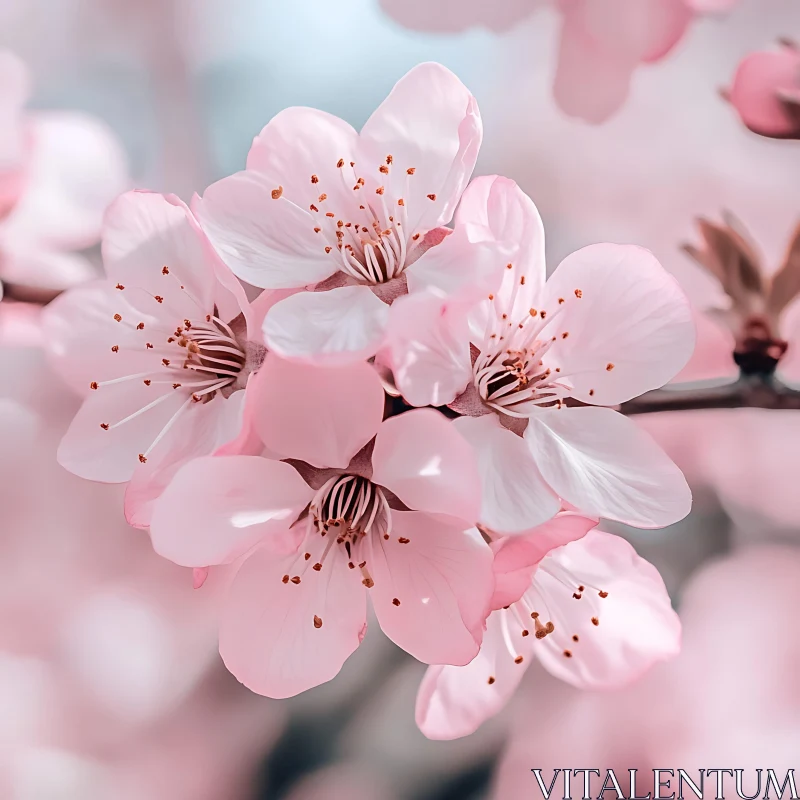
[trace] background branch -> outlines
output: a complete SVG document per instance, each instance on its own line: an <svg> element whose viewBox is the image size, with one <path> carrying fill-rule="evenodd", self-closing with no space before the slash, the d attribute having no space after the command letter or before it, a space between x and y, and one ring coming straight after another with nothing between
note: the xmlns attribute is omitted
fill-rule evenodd
<svg viewBox="0 0 800 800"><path fill-rule="evenodd" d="M736 408L759 408L781 410L800 410L800 392L790 388L771 376L744 376L735 382L727 385L705 388L682 388L677 386L673 389L661 389L650 392L620 405L619 409L623 414L630 415L668 411Z"/></svg>

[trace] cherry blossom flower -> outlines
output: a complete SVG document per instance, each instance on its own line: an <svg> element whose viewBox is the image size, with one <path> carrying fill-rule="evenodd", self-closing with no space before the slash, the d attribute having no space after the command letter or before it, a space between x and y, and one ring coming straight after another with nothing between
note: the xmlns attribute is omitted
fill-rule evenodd
<svg viewBox="0 0 800 800"><path fill-rule="evenodd" d="M511 180L489 176L474 181L457 214L479 223L498 240L517 243L499 290L473 305L429 292L398 299L390 324L388 346L380 358L390 366L398 389L411 405L447 405L464 415L453 424L476 450L483 480L483 504L479 521L499 533L520 533L544 522L559 510L562 500L581 511L643 527L660 527L681 519L690 509L690 493L681 473L653 440L611 407L665 383L688 361L695 340L690 308L677 284L648 251L634 246L594 244L568 256L545 284L544 229L534 204Z"/></svg>
<svg viewBox="0 0 800 800"><path fill-rule="evenodd" d="M147 526L152 503L180 464L191 457L209 454L239 436L244 392L249 377L264 358L257 308L249 306L241 286L219 261L187 207L176 197L133 191L120 197L108 210L103 236L103 257L108 279L76 287L54 300L42 315L53 365L74 388L88 395L59 446L58 462L81 478L112 483L129 482L126 493L126 516L134 526ZM269 304L268 294L259 305Z"/></svg>
<svg viewBox="0 0 800 800"><path fill-rule="evenodd" d="M730 101L744 124L752 131L763 136L782 139L800 139L800 48L795 42L783 40L777 50L751 53L739 63L730 89L725 91L726 98Z"/></svg>
<svg viewBox="0 0 800 800"><path fill-rule="evenodd" d="M620 537L592 529L597 521L572 514L564 514L526 536L494 542L497 585L480 654L468 666L430 666L419 690L416 717L421 730L432 739L451 739L469 734L507 703L534 657L554 675L580 688L612 688L635 680L655 662L678 654L680 639L680 623L657 569L637 556L630 544Z"/></svg>
<svg viewBox="0 0 800 800"><path fill-rule="evenodd" d="M209 237L232 270L243 281L269 289L314 287L312 292L298 292L274 306L265 319L265 340L270 349L287 358L341 363L372 356L381 343L393 299L434 285L448 292L483 292L496 260L496 248L471 225L457 226L453 233L441 227L450 221L473 170L482 138L482 126L475 99L453 74L437 63L419 65L402 78L359 133L342 120L311 108L288 108L276 116L254 141L245 170L211 185L192 206Z"/></svg>
<svg viewBox="0 0 800 800"><path fill-rule="evenodd" d="M423 662L466 664L477 654L493 588L491 550L472 525L478 511L479 477L470 448L447 419L434 409L417 409L381 422L385 396L376 370L362 362L334 369L286 362L270 352L255 380L254 423L269 453L282 461L257 456L235 455L195 459L180 469L157 503L150 528L154 546L158 553L184 566L201 567L242 560L221 613L220 652L233 675L254 691L276 698L291 696L333 678L365 635L366 599L369 594L382 629L390 639Z"/></svg>
<svg viewBox="0 0 800 800"><path fill-rule="evenodd" d="M0 279L7 284L7 293L20 299L29 299L29 293L58 290L95 276L87 260L71 251L91 246L99 239L103 211L110 201L126 188L128 182L126 160L117 140L105 126L93 118L75 112L27 112L24 107L30 92L30 78L24 65L8 51L0 51Z"/></svg>

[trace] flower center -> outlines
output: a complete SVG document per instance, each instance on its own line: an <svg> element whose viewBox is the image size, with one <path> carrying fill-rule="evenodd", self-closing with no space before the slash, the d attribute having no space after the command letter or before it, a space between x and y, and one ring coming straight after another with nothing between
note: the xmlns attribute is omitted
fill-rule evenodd
<svg viewBox="0 0 800 800"><path fill-rule="evenodd" d="M367 560L358 556L360 543L372 532L387 539L392 529L391 511L383 489L362 476L354 475L341 475L330 478L317 492L310 503L308 518L308 535L318 534L327 540L324 550L318 562L311 567L319 572L334 545L342 546L346 552L350 569L359 568L362 574L362 583L366 588L373 588L374 582L367 568ZM310 553L305 553L306 560L310 559Z"/></svg>
<svg viewBox="0 0 800 800"><path fill-rule="evenodd" d="M391 532L391 510L382 488L363 477L355 475L343 475L331 478L320 488L312 500L309 509L309 521L322 537L332 534L332 540L337 544L345 544L349 554L352 545L356 544L367 535L373 531L386 536Z"/></svg>
<svg viewBox="0 0 800 800"><path fill-rule="evenodd" d="M487 327L480 351L473 365L473 380L480 396L485 404L500 412L516 417L527 417L535 408L561 405L571 388L561 382L560 368L551 369L545 365L543 359L558 338L547 335L546 328L558 315L560 308L550 315L544 310L538 311L532 308L520 321L510 319L508 314L500 312L496 307L494 297L490 295L491 308ZM563 338L569 335L561 333Z"/></svg>
<svg viewBox="0 0 800 800"><path fill-rule="evenodd" d="M539 641L552 636L555 647L560 647L564 658L569 659L582 657L585 638L600 626L602 603L610 593L584 580L580 581L571 572L546 557L537 568L531 586L518 601L494 613L502 615L500 621L503 639L509 657L518 665L524 662L524 656L520 652L520 637L525 640L532 635ZM568 603L576 603L584 615L582 619L561 613L555 614L563 606L565 593L569 595ZM494 675L489 675L486 683L493 685L498 681Z"/></svg>
<svg viewBox="0 0 800 800"><path fill-rule="evenodd" d="M286 197L282 185L272 191L273 200L290 203L307 215L314 234L320 241L320 247L335 261L339 271L361 284L376 285L388 282L400 276L407 266L409 250L421 235L409 230L405 197L409 197L409 186L416 172L414 166L399 166L392 155L387 155L374 174L361 175L354 161L341 158L336 165L342 185L326 188L315 173L309 177L314 191L307 208L302 208ZM431 194L428 198L435 202L436 194ZM396 173L399 169L402 177L398 181Z"/></svg>
<svg viewBox="0 0 800 800"><path fill-rule="evenodd" d="M140 380L153 394L153 400L117 422L101 421L99 426L106 431L111 431L128 423L174 397L176 391L186 399L164 426L146 450L138 455L139 462L145 463L150 453L192 404L209 402L219 393L226 397L239 388L243 388L243 379L247 373L247 353L231 327L217 316L216 307L213 314L206 314L198 323L187 318L174 331L158 326L154 331L145 322L124 318L119 312L113 316L116 322L134 332L136 336L127 336L124 345L114 344L110 349L115 356L141 358L143 352L151 362L150 370L100 382L92 381L89 388L96 391L111 385ZM155 296L156 302L163 303L163 298Z"/></svg>
<svg viewBox="0 0 800 800"><path fill-rule="evenodd" d="M196 401L206 402L214 397L215 393L236 383L246 362L246 354L230 326L215 316L208 315L203 323L196 325L187 320L167 340L168 345L174 344L184 352L178 351L178 357L183 361L174 367L171 361L166 367L183 370L191 370L197 374L192 387L199 390L192 393Z"/></svg>

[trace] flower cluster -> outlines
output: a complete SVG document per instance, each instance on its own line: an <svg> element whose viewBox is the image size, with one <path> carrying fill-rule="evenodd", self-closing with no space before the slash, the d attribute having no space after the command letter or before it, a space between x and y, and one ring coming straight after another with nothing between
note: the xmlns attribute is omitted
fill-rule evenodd
<svg viewBox="0 0 800 800"><path fill-rule="evenodd" d="M44 325L54 364L86 397L58 452L68 470L91 480L126 483L125 512L130 524L148 529L157 553L193 570L199 588L212 568L229 584L220 613L220 651L227 666L247 687L274 698L294 695L333 678L366 635L368 598L384 634L431 668L419 695L418 722L430 737L463 736L503 705L532 657L577 686L607 686L624 682L678 649L679 625L660 577L623 539L595 530L601 517L645 528L669 525L687 515L691 500L683 475L654 442L614 407L673 378L694 349L694 327L683 293L650 253L638 247L599 243L572 254L546 280L543 225L533 202L509 178L472 177L483 133L476 101L454 75L437 64L423 64L404 77L358 133L344 121L314 109L290 108L274 118L254 141L245 170L213 184L188 207L175 197L139 192L122 195L107 212L102 240L106 279L67 291L47 308Z"/></svg>

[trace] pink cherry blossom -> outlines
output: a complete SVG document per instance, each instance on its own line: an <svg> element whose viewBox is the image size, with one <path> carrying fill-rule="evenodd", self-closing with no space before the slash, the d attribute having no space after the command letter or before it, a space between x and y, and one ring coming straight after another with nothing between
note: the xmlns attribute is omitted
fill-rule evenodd
<svg viewBox="0 0 800 800"><path fill-rule="evenodd" d="M389 638L423 662L467 664L478 652L493 586L490 549L472 526L478 510L479 478L470 449L450 422L433 409L414 410L382 422L384 394L377 372L364 362L338 368L313 367L284 361L270 352L255 380L254 424L269 453L282 461L246 455L195 459L180 469L157 503L150 531L156 551L177 563L194 568L241 561L221 615L220 650L227 667L250 689L272 697L289 697L333 678L362 640L366 626L366 600L369 595L382 628Z"/></svg>
<svg viewBox="0 0 800 800"><path fill-rule="evenodd" d="M390 323L388 348L380 356L391 367L397 387L411 405L447 405L464 415L454 425L476 450L482 477L483 499L480 522L501 534L524 532L554 516L564 502L587 513L643 527L660 527L681 519L690 509L690 493L681 473L648 435L611 407L665 383L688 361L695 340L690 308L677 284L648 251L637 247L608 244L592 245L568 256L545 283L544 229L534 204L511 180L488 176L472 181L457 214L479 224L505 246L516 243L499 290L473 305L430 292L397 300ZM578 400L583 407L571 407L566 400Z"/></svg>
<svg viewBox="0 0 800 800"><path fill-rule="evenodd" d="M417 721L424 734L435 739L451 739L470 734L508 702L534 657L552 674L580 688L608 688L634 681L655 662L678 654L681 626L657 569L641 558L623 538L595 530L596 520L568 514L556 518L528 536L502 540L494 544L497 587L480 654L468 666L430 666L420 688L417 703Z"/></svg>
<svg viewBox="0 0 800 800"><path fill-rule="evenodd" d="M247 282L268 289L313 287L313 291L296 293L276 304L265 319L265 338L270 350L292 359L340 363L372 356L381 344L393 300L433 285L449 292L483 292L497 249L471 223L458 226L451 232L441 227L450 221L474 167L482 137L482 126L475 99L452 73L434 63L417 66L402 78L359 133L344 121L315 109L289 108L277 115L255 140L247 160L246 170L213 184L193 206L204 229L234 273Z"/></svg>
<svg viewBox="0 0 800 800"><path fill-rule="evenodd" d="M128 180L125 156L112 133L97 120L82 114L70 112L29 112L24 109L30 92L30 78L24 65L8 51L0 51L0 277L11 289L7 292L24 300L31 291L53 291L81 282L93 276L91 265L83 257L71 252L94 244L99 237L103 211L109 202L126 187Z"/></svg>
<svg viewBox="0 0 800 800"><path fill-rule="evenodd" d="M57 451L60 464L83 478L110 483L127 482L126 517L135 526L147 526L152 504L179 465L190 458L211 453L239 435L244 394L248 379L264 357L257 306L251 307L236 279L222 265L188 209L177 197L135 191L121 196L108 210L103 235L103 254L107 278L72 289L55 300L42 314L52 363L69 384L87 396ZM270 296L259 298L262 311Z"/></svg>
<svg viewBox="0 0 800 800"><path fill-rule="evenodd" d="M730 88L726 94L742 121L751 131L767 137L783 139L800 139L800 48L796 43L781 42L780 47L773 51L757 52L748 55L739 63Z"/></svg>

